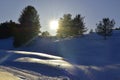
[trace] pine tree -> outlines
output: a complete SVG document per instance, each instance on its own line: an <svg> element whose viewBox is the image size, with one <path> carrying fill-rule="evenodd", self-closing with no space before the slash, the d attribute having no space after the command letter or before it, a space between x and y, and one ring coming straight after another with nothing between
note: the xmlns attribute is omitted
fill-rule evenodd
<svg viewBox="0 0 120 80"><path fill-rule="evenodd" d="M32 28L33 32L32 30L32 34L37 35L40 33L40 28L41 28L39 20L39 16L36 9L32 6L28 6L24 8L22 14L21 13L20 17L18 21L19 21L22 27L26 27L27 28L28 26L28 29Z"/></svg>
<svg viewBox="0 0 120 80"><path fill-rule="evenodd" d="M84 17L80 17L82 16L79 14L77 15L76 16L73 20L73 34L76 35L83 35L85 31L86 33L87 29L87 27L86 29L85 24L83 20L84 20Z"/></svg>
<svg viewBox="0 0 120 80"><path fill-rule="evenodd" d="M106 39L107 36L111 36L112 34L112 30L115 24L115 21L113 20L108 19L110 18L103 18L103 20L98 23L100 24L97 24L96 32L100 35L104 37L105 41Z"/></svg>
<svg viewBox="0 0 120 80"><path fill-rule="evenodd" d="M71 17L73 16L70 14L66 14L62 17L64 18L60 18L59 23L59 29L57 31L57 36L60 37L69 37L74 36L81 35L85 34L83 33L87 31L87 30L85 26L83 19L85 18L80 16L82 15L76 15L76 16L73 20Z"/></svg>
<svg viewBox="0 0 120 80"><path fill-rule="evenodd" d="M57 35L58 37L62 37L62 38L71 36L71 33L72 29L71 31L72 24L72 20L71 16L73 15L69 14L66 14L62 17L64 18L60 18L59 23L59 29L57 31Z"/></svg>
<svg viewBox="0 0 120 80"><path fill-rule="evenodd" d="M28 6L24 8L21 15L20 14L20 18L18 20L20 24L16 27L15 26L14 30L16 34L14 34L14 46L17 47L21 46L27 43L33 39L35 37L39 35L41 26L40 27L39 16L36 9L32 6Z"/></svg>

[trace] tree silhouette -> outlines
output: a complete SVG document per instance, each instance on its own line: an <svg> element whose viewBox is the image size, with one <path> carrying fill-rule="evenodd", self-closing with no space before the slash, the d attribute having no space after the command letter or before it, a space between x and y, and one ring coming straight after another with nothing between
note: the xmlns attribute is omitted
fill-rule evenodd
<svg viewBox="0 0 120 80"><path fill-rule="evenodd" d="M92 28L89 32L89 34L93 33L93 29Z"/></svg>
<svg viewBox="0 0 120 80"><path fill-rule="evenodd" d="M42 32L42 37L49 37L50 35L51 34L47 31L43 31L45 32Z"/></svg>
<svg viewBox="0 0 120 80"><path fill-rule="evenodd" d="M80 17L82 16L79 14L77 15L76 16L73 20L73 31L74 29L73 34L76 35L83 35L85 31L86 33L87 29L87 27L86 29L85 24L83 20L84 20L84 17Z"/></svg>
<svg viewBox="0 0 120 80"><path fill-rule="evenodd" d="M39 16L36 9L32 6L28 6L24 8L22 14L20 16L19 20L18 20L20 23L22 27L28 27L28 29L32 28L33 30L32 34L37 35L40 33L40 26L41 28L39 20Z"/></svg>
<svg viewBox="0 0 120 80"><path fill-rule="evenodd" d="M12 30L15 25L16 27L17 23L16 23L11 20L8 22L7 21L5 22L0 24L0 39L5 39L6 38L13 37L13 35L14 31Z"/></svg>
<svg viewBox="0 0 120 80"><path fill-rule="evenodd" d="M36 9L32 6L28 6L24 8L21 15L20 14L20 18L18 20L20 24L16 27L15 26L14 31L17 31L15 32L16 34L14 36L14 46L17 47L21 46L27 43L33 39L35 37L39 35L41 26L40 27L39 16Z"/></svg>
<svg viewBox="0 0 120 80"><path fill-rule="evenodd" d="M106 41L106 37L108 36L111 36L112 34L112 30L115 24L115 21L113 20L108 19L110 18L103 18L102 21L99 22L99 24L97 24L96 32L100 35L103 36Z"/></svg>

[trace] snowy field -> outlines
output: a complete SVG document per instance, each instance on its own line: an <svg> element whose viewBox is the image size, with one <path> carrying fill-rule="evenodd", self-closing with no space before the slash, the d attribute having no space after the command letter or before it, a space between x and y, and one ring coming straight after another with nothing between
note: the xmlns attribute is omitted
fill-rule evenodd
<svg viewBox="0 0 120 80"><path fill-rule="evenodd" d="M79 36L75 38L58 39L44 38L39 37L32 41L32 43L26 46L24 46L20 48L14 48L12 45L12 38L4 40L0 40L0 76L5 74L6 75L14 76L15 78L14 80L63 80L120 80L120 31L114 31L113 35L112 36L107 38L107 40L103 40L103 38L94 33L90 34L80 37ZM7 73L3 73L4 70Z"/></svg>

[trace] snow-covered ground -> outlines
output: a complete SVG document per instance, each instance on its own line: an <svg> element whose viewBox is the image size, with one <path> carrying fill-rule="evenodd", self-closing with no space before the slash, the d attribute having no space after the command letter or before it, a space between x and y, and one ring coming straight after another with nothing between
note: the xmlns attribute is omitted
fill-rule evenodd
<svg viewBox="0 0 120 80"><path fill-rule="evenodd" d="M41 75L41 74L30 71L25 70L16 68L14 67L12 67L0 66L0 80L60 80L67 79L67 77L50 77L43 75Z"/></svg>
<svg viewBox="0 0 120 80"><path fill-rule="evenodd" d="M0 80L19 80L21 79L15 76L11 73L1 68L0 69Z"/></svg>
<svg viewBox="0 0 120 80"><path fill-rule="evenodd" d="M18 75L30 79L30 76L27 76L28 73L35 76L35 79L33 76L31 80L47 80L43 78L48 78L48 80L96 80L120 80L120 31L114 31L113 35L106 40L103 40L103 38L94 33L85 35L85 36L73 38L69 38L58 40L59 39L43 38L39 37L32 41L32 43L26 46L19 48L13 48L12 43L11 45L12 39L13 38L5 40L0 40L0 65L6 69L6 67L11 69L7 71L14 69L19 72L20 70L23 73ZM2 46L5 44L7 46ZM25 75L22 74L24 73Z"/></svg>
<svg viewBox="0 0 120 80"><path fill-rule="evenodd" d="M1 54L0 63L1 64L0 69L13 74L14 77L18 77L19 78L23 80L48 80L46 79L51 80L60 80L67 79L67 77L63 75L67 75L63 73L67 73L66 68L67 69L72 69L72 65L69 63L63 60L63 58L56 56L40 53L27 52L23 51L7 51L1 50L3 51L0 51ZM1 74L0 77L2 77ZM12 79L15 80L14 78ZM40 74L41 73L43 74Z"/></svg>

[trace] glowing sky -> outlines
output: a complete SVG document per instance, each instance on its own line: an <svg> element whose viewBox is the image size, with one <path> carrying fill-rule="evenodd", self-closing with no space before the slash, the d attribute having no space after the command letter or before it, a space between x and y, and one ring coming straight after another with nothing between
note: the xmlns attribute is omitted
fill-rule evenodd
<svg viewBox="0 0 120 80"><path fill-rule="evenodd" d="M115 19L116 23L116 27L119 27L120 25L120 0L1 0L0 5L0 23L3 22L7 21L12 20L16 22L18 21L19 15L21 14L23 7L24 9L27 5L31 5L33 6L37 9L38 13L40 16L40 21L42 28L41 30L47 30L52 34L56 33L55 32L55 31L50 30L49 26L49 22L54 19L57 20L65 14L70 13L74 16L73 17L77 14L80 14L85 17L85 23L86 27L90 28L94 28L96 27L96 23L100 21L101 19L105 17L109 17L111 19Z"/></svg>

